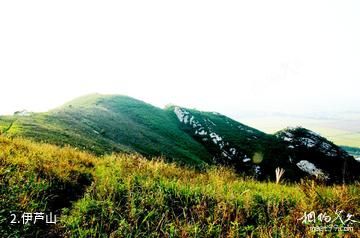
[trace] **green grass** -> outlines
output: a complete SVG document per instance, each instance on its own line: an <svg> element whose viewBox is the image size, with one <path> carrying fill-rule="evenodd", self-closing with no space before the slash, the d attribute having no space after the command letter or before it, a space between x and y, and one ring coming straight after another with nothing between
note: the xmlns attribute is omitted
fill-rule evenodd
<svg viewBox="0 0 360 238"><path fill-rule="evenodd" d="M13 140L0 136L0 231L1 237L17 237L27 235L27 237L33 237L37 234L44 237L47 232L46 227L40 226L23 226L15 224L10 224L10 212L42 212L55 211L69 205L71 200L78 199L85 187L91 183L92 177L92 170L95 158L91 155L68 148L59 149L57 147L45 144L36 144L25 140L19 139Z"/></svg>
<svg viewBox="0 0 360 238"><path fill-rule="evenodd" d="M138 153L149 158L162 156L167 161L185 165L194 166L199 169L207 165L224 165L235 168L237 173L255 177L260 180L274 179L274 169L280 167L286 170L284 178L290 181L297 181L306 175L294 163L289 161L290 157L296 161L301 160L318 160L323 154L318 149L309 153L304 147L296 154L289 150L285 142L273 135L267 134L238 122L218 113L204 112L192 109L183 109L190 113L193 120L201 124L208 134L206 138L194 133L199 127L180 122L174 110L174 106L161 109L141 101L126 96L93 94L73 100L60 107L45 113L32 113L28 116L19 115L0 117L0 134L12 137L22 137L62 146L70 146L99 155L115 153ZM339 177L342 159L338 158L331 163L324 156L324 162L321 167L326 167L333 182L341 182ZM354 166L350 165L348 180L356 179L357 162L353 160ZM221 148L213 140L210 136L211 131L221 137L224 143ZM319 139L325 141L324 137ZM249 159L249 162L243 162Z"/></svg>
<svg viewBox="0 0 360 238"><path fill-rule="evenodd" d="M343 234L335 233L312 233L307 226L298 221L305 211L326 212L331 215L336 210L344 210L359 219L360 190L359 184L340 186L326 186L309 181L305 181L298 184L276 184L270 181L262 182L242 178L228 168L207 166L202 171L180 166L174 163L165 163L160 157L149 160L137 154L116 154L99 157L67 147L61 148L52 145L35 143L27 140L0 136L0 194L1 198L0 229L1 236L24 237L47 237L51 235L70 237L340 237L344 235L355 237L360 235L357 224L354 233ZM26 212L58 210L61 214L60 222L55 226L36 226L9 225L10 211Z"/></svg>
<svg viewBox="0 0 360 238"><path fill-rule="evenodd" d="M0 133L13 137L21 136L43 142L64 146L68 145L84 151L89 151L97 155L110 154L114 152L131 153L138 153L149 158L161 156L171 162L175 161L179 164L194 166L201 168L207 164L216 164L226 165L236 168L237 172L252 176L257 175L258 179L264 180L275 177L273 172L276 167L281 167L287 170L286 179L296 181L304 175L295 165L289 162L289 156L293 157L292 152L288 150L286 143L273 135L267 134L238 122L218 113L204 112L192 109L186 109L209 133L213 132L222 137L224 142L224 147L220 149L209 136L205 142L201 136L195 134L196 128L187 124L181 123L174 112L174 107L170 106L164 110L143 102L126 96L93 94L76 99L60 107L45 113L33 113L28 116L17 115L13 116L0 117ZM318 154L303 156L302 152L298 159L316 158ZM248 163L243 162L244 157L256 159ZM236 151L231 160L228 156L235 147ZM260 173L256 173L255 166L260 166ZM340 168L337 164L334 168ZM338 174L338 170L333 173Z"/></svg>
<svg viewBox="0 0 360 238"><path fill-rule="evenodd" d="M194 140L187 134L178 128L178 121L168 116L167 112L161 109L132 98L124 96L105 96L96 94L79 98L66 104L61 107L46 113L39 113L26 116L0 117L0 130L4 134L11 136L21 136L58 145L68 145L92 152L99 155L102 154L116 152L137 152L147 156L163 156L181 163L196 165L200 165L208 161L211 156L203 146ZM15 123L8 129L11 122Z"/></svg>

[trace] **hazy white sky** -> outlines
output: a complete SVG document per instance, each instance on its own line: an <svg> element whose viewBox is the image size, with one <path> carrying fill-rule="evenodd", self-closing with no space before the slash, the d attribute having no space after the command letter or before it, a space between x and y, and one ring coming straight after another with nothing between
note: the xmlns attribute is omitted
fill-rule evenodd
<svg viewBox="0 0 360 238"><path fill-rule="evenodd" d="M360 1L337 0L281 1L193 1L73 1L0 1L0 114L10 113L24 108L33 111L43 111L57 106L75 97L94 92L130 95L161 107L169 103L206 110L218 111L230 115L246 110L263 111L298 112L321 110L327 111L358 110L360 102Z"/></svg>

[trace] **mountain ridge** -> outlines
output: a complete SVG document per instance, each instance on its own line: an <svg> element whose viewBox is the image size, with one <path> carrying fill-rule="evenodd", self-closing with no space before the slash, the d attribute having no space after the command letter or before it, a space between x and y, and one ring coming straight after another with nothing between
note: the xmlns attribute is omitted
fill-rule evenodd
<svg viewBox="0 0 360 238"><path fill-rule="evenodd" d="M359 167L354 158L334 144L329 142L321 136L303 128L285 129L274 134L268 134L239 122L217 112L205 112L173 105L162 109L137 99L122 95L89 94L75 99L45 113L32 113L25 115L4 116L0 117L0 132L9 136L22 136L59 145L69 145L98 154L103 154L116 152L131 153L139 153L147 157L162 156L171 161L176 161L182 164L200 166L207 164L219 164L234 167L239 173L261 179L274 178L274 171L278 166L286 169L284 177L289 180L298 180L306 176L317 176L322 173L322 179L338 182L358 179L356 171ZM308 146L300 146L296 153L290 148L298 145L289 143L289 138L283 137L290 132L302 132L292 141L313 140L328 146L329 151L333 150L341 153L332 156L319 148L309 150ZM335 168L328 167L325 161L330 161ZM350 168L348 164L355 168Z"/></svg>

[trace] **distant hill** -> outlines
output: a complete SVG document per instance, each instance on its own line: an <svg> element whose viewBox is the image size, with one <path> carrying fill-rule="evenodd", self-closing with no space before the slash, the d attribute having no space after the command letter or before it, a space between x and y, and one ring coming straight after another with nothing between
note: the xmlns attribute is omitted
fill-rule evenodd
<svg viewBox="0 0 360 238"><path fill-rule="evenodd" d="M234 167L239 173L261 179L273 178L275 168L280 167L286 169L285 178L289 180L297 180L307 175L318 177L319 173L324 180L341 182L348 179L353 180L358 178L358 169L360 165L345 151L318 135L302 128L298 128L291 131L287 130L271 135L245 125L215 112L206 112L174 106L170 106L164 109L158 108L139 100L125 96L92 94L71 101L58 108L45 113L17 114L13 116L0 117L0 132L8 136L21 136L58 145L68 145L100 155L114 152L139 153L147 157L162 156L169 161L175 161L181 164L201 166L207 164L219 164ZM312 140L325 145L338 153L332 154L320 147L310 148L301 144L302 139L308 141ZM293 135L292 142L287 137L288 133Z"/></svg>
<svg viewBox="0 0 360 238"><path fill-rule="evenodd" d="M360 158L360 148L354 147L345 146L341 146L344 150L348 152L348 153L356 158Z"/></svg>
<svg viewBox="0 0 360 238"><path fill-rule="evenodd" d="M324 136L328 139L339 145L343 145L360 148L360 111L342 111L340 112L335 112L331 113L327 112L323 112L303 114L270 113L260 113L256 114L252 112L243 113L244 117L241 121L268 133L274 133L286 127L296 127L300 125L306 128L317 132Z"/></svg>

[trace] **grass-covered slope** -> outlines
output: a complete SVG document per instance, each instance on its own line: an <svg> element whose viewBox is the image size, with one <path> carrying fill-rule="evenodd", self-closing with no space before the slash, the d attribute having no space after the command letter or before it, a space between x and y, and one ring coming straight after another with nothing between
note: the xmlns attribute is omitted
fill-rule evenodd
<svg viewBox="0 0 360 238"><path fill-rule="evenodd" d="M274 178L274 170L278 167L285 169L284 178L293 181L297 181L305 176L317 174L321 170L329 182L336 182L351 181L359 179L358 169L360 165L342 149L309 131L304 138L301 134L293 141L309 141L314 140L324 144L324 147L318 146L314 147L290 145L285 131L274 135L267 134L238 122L218 113L206 112L174 106L169 107L164 110L138 100L126 96L93 94L76 99L58 108L45 113L26 113L20 112L13 116L0 117L0 133L10 136L21 136L58 145L68 145L98 154L110 154L114 152L140 153L145 156L163 156L169 161L175 161L181 164L194 165L201 167L205 164L213 164L231 166L238 172L263 180ZM341 153L330 153L330 150L341 151ZM353 169L342 169L349 166ZM329 151L325 147L330 147Z"/></svg>
<svg viewBox="0 0 360 238"><path fill-rule="evenodd" d="M95 94L82 97L68 103L61 107L46 113L33 114L29 116L0 117L0 127L4 134L28 137L39 140L59 145L68 144L86 150L101 154L115 152L137 152L149 156L164 156L188 164L200 164L207 160L211 157L207 151L202 145L195 141L186 133L179 129L176 121L169 117L167 113L163 110L135 99L124 96L106 96Z"/></svg>
<svg viewBox="0 0 360 238"><path fill-rule="evenodd" d="M343 186L333 186L327 187L310 182L304 182L299 184L281 185L270 182L259 182L249 179L241 179L231 170L221 167L209 167L201 172L154 159L150 161L138 155L124 154L97 157L74 149L34 143L23 139L11 139L0 136L0 234L4 237L178 237L344 237L359 237L359 225L354 223L354 233L311 232L309 228L311 224L302 224L299 219L307 212L314 211L318 213L323 212L335 218L335 210L343 210L359 218L360 189L358 184ZM58 224L41 226L16 224L10 224L10 211L20 212L51 211L61 215ZM336 224L341 225L339 219Z"/></svg>

